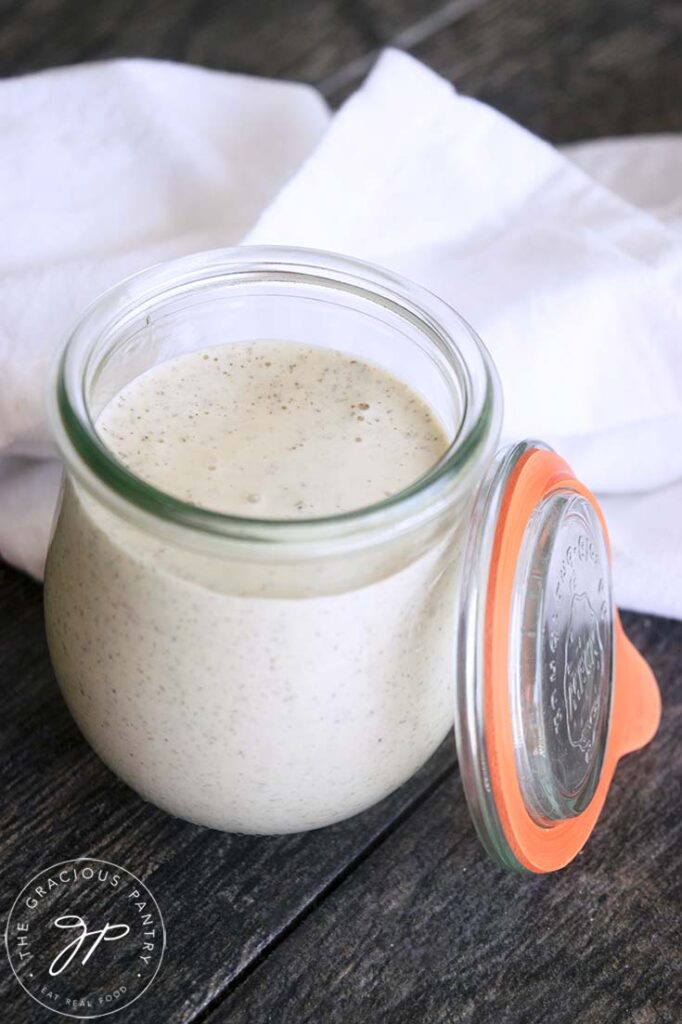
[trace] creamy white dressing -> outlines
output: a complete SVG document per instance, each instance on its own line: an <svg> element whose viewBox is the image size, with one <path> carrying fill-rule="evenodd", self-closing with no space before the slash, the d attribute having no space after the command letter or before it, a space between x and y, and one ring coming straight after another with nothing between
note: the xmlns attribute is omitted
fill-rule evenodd
<svg viewBox="0 0 682 1024"><path fill-rule="evenodd" d="M252 343L216 347L176 358L133 380L101 413L96 427L110 449L139 476L168 493L202 507L245 516L288 519L327 516L372 504L411 484L431 468L449 445L443 429L424 402L406 385L377 366L359 361L335 350L283 343Z"/></svg>

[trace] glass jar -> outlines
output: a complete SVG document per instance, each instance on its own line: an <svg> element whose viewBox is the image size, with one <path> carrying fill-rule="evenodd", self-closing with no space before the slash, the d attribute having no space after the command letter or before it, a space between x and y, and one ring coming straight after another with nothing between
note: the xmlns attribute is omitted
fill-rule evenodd
<svg viewBox="0 0 682 1024"><path fill-rule="evenodd" d="M498 439L501 403L496 374L477 336L456 313L434 296L384 271L330 254L280 249L244 248L202 254L151 269L120 284L89 309L71 337L60 366L52 413L54 433L66 467L66 481L46 567L45 606L50 653L65 700L86 738L106 763L144 797L180 817L228 831L278 833L314 828L354 815L394 790L424 764L451 728L455 592L466 520L474 492ZM292 341L331 347L376 362L412 385L438 414L451 440L445 455L421 480L378 504L342 515L295 521L245 519L200 509L164 494L130 473L104 445L95 428L99 412L129 381L163 360L209 346L247 340Z"/></svg>
<svg viewBox="0 0 682 1024"><path fill-rule="evenodd" d="M501 394L494 367L474 331L440 299L386 271L333 254L275 247L222 250L182 259L138 274L107 293L84 316L64 349L50 403L53 432L65 464L65 481L46 567L45 602L49 650L64 697L83 733L105 762L140 794L179 817L228 831L279 833L315 828L353 815L395 790L427 760L454 724L461 777L476 829L490 855L513 870L541 872L561 867L579 852L599 817L619 757L647 743L659 725L660 699L653 674L625 636L613 604L608 536L599 505L562 459L539 441L523 441L495 455L501 419ZM131 380L163 361L215 345L284 341L332 348L378 364L413 387L437 415L449 437L447 452L422 478L377 504L334 516L294 520L245 518L221 514L170 497L131 473L104 444L95 427L101 411Z"/></svg>

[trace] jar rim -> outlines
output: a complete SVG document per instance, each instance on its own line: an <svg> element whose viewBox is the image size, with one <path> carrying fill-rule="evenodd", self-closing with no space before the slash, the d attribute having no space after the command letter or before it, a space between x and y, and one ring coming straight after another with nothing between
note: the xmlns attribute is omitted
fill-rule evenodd
<svg viewBox="0 0 682 1024"><path fill-rule="evenodd" d="M496 442L501 418L501 395L498 376L491 358L479 336L461 315L433 293L390 271L352 257L309 248L258 245L209 250L161 263L133 274L101 295L86 309L67 340L58 361L50 392L48 414L53 436L68 469L105 504L135 512L142 518L233 540L285 544L333 540L379 530L401 531L436 516L451 503L453 486L459 494ZM85 378L96 340L170 296L214 283L261 282L270 280L305 283L353 293L403 318L435 344L460 379L464 396L461 420L446 453L423 475L404 488L378 502L333 515L296 519L268 519L239 516L193 505L155 487L122 464L99 436L85 394Z"/></svg>

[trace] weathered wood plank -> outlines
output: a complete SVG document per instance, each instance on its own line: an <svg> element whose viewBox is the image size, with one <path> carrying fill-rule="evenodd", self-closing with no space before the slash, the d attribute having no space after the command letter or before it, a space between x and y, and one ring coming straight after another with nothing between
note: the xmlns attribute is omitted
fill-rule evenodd
<svg viewBox="0 0 682 1024"><path fill-rule="evenodd" d="M511 5L504 0L490 0L415 48L413 54L453 81L461 91L484 100L542 136L556 142L610 135L682 129L682 7L675 3L652 0L574 0L569 4L549 3L544 0L519 0Z"/></svg>
<svg viewBox="0 0 682 1024"><path fill-rule="evenodd" d="M447 778L427 801L377 848L369 858L208 1017L208 1024L240 1024L367 1021L373 1024L484 1024L526 1024L530 1021L576 1024L678 1024L682 1000L682 749L678 741L682 724L682 624L628 616L630 630L655 667L664 691L665 711L661 733L647 750L622 762L602 821L583 854L565 872L530 880L506 874L485 859L469 823L459 779Z"/></svg>
<svg viewBox="0 0 682 1024"><path fill-rule="evenodd" d="M455 0L438 8L427 2L424 15L414 22L419 5L413 0L364 0L372 15L375 32L382 45L399 45L453 82L461 92L482 99L540 135L558 143L606 135L682 130L682 60L682 7L671 0L605 0L597 5L590 0L577 0L570 4L554 4L541 0ZM320 84L334 107L355 89L375 59L377 51L337 70Z"/></svg>
<svg viewBox="0 0 682 1024"><path fill-rule="evenodd" d="M454 760L453 744L446 744L425 769L402 790L372 810L344 824L313 833L277 838L230 836L181 822L146 804L104 767L82 739L62 700L49 665L43 629L41 587L6 567L0 575L0 907L8 909L19 890L37 871L61 860L89 854L121 865L147 881L161 908L168 932L167 954L162 970L150 992L125 1013L125 1020L137 1024L186 1024L318 900L432 789ZM5 1021L34 1023L53 1016L32 1003L12 977L5 956L0 954L0 1003Z"/></svg>
<svg viewBox="0 0 682 1024"><path fill-rule="evenodd" d="M61 64L123 56L145 56L190 62L220 69L307 81L317 81L376 45L366 21L355 12L356 5L327 0L229 0L175 0L171 6L164 0L109 0L105 3L93 3L89 0L25 0L0 10L0 75L16 74Z"/></svg>

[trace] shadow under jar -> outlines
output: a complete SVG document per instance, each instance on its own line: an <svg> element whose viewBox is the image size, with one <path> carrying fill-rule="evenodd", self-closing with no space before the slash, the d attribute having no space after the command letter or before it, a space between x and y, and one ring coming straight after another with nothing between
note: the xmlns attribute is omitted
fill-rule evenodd
<svg viewBox="0 0 682 1024"><path fill-rule="evenodd" d="M182 818L231 832L282 833L320 827L358 813L400 786L425 762L452 728L456 596L467 522L476 490L498 440L501 400L495 372L479 339L457 314L430 293L377 268L331 254L279 248L244 248L200 254L137 274L108 293L85 314L65 349L52 402L52 428L65 463L65 482L46 569L45 599L48 640L53 664L67 704L88 741L107 764L145 798ZM415 390L432 411L447 435L448 449L423 477L375 504L315 519L257 519L224 514L171 497L127 469L98 433L98 416L126 385L154 367L184 354L244 342L255 344L281 342L327 347L383 368Z"/></svg>

